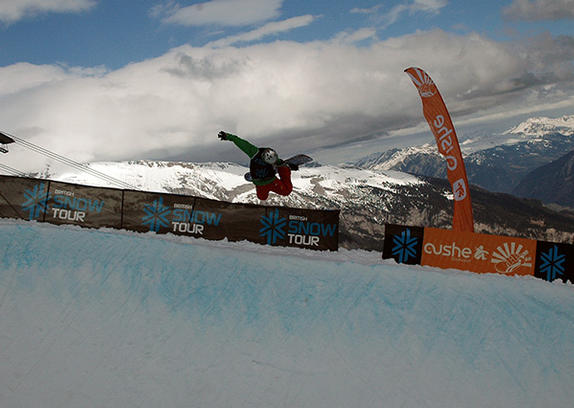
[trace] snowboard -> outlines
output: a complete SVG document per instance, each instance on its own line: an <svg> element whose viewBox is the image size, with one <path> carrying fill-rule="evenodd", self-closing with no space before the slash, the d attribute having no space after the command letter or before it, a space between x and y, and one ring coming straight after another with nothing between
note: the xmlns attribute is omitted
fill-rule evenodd
<svg viewBox="0 0 574 408"><path fill-rule="evenodd" d="M285 160L284 161L285 165L286 164L293 170L297 169L298 167L302 165L310 162L314 159L307 155L303 154L299 154ZM250 172L247 172L244 176L246 180L251 182L252 178Z"/></svg>

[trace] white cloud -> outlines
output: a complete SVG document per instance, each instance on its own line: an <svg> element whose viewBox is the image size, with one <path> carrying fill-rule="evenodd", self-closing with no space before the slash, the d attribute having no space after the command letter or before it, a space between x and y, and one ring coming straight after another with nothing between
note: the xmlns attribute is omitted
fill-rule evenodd
<svg viewBox="0 0 574 408"><path fill-rule="evenodd" d="M436 14L440 13L440 10L448 4L448 0L407 0L396 5L386 12L381 12L382 8L382 5L378 5L367 9L356 8L351 10L351 13L369 14L375 20L380 24L381 28L386 28L395 23L400 19L403 14L407 13L412 15L419 12L431 14Z"/></svg>
<svg viewBox="0 0 574 408"><path fill-rule="evenodd" d="M340 33L335 36L333 41L348 44L359 43L359 42L371 39L371 40L376 38L376 28L363 28L350 32L344 32Z"/></svg>
<svg viewBox="0 0 574 408"><path fill-rule="evenodd" d="M380 4L369 8L355 8L350 11L351 13L358 14L371 14L376 12L384 5Z"/></svg>
<svg viewBox="0 0 574 408"><path fill-rule="evenodd" d="M538 21L541 20L549 20L574 19L574 0L514 0L512 4L503 10L503 14L508 18L514 20Z"/></svg>
<svg viewBox="0 0 574 408"><path fill-rule="evenodd" d="M220 47L227 46L238 43L255 41L268 36L288 31L308 25L314 21L314 17L310 15L304 15L277 22L270 22L259 28L248 32L214 41L207 44L207 46Z"/></svg>
<svg viewBox="0 0 574 408"><path fill-rule="evenodd" d="M378 19L381 24L381 28L386 28L390 26L396 22L400 17L403 13L409 10L406 5L401 4L394 7L389 11L381 15Z"/></svg>
<svg viewBox="0 0 574 408"><path fill-rule="evenodd" d="M566 38L545 37L528 49L495 42L477 34L457 35L435 30L391 39L362 46L336 41L298 43L285 41L237 48L183 47L174 49L162 56L109 72L21 64L0 68L0 122L4 130L79 161L178 157L189 160L242 160L232 146L218 141L215 134L224 129L246 137L256 143L277 146L283 154L341 143L423 122L418 94L403 69L414 65L426 69L438 85L453 115L457 118L491 108L501 112L542 103L551 104L572 96L574 85L573 67L565 61L574 54L574 45ZM6 160L18 159L11 151ZM18 169L18 163L6 162Z"/></svg>
<svg viewBox="0 0 574 408"><path fill-rule="evenodd" d="M5 97L9 95L23 92L28 89L32 89L50 82L65 79L68 75L61 67L50 65L35 65L27 63L19 63L0 68L0 78L2 78L2 84L0 87L0 97Z"/></svg>
<svg viewBox="0 0 574 408"><path fill-rule="evenodd" d="M207 2L182 7L176 3L171 2L162 6L157 6L152 10L152 14L161 18L164 23L175 24L187 26L217 25L228 26L243 26L263 22L278 17L283 0L212 0Z"/></svg>
<svg viewBox="0 0 574 408"><path fill-rule="evenodd" d="M437 13L444 7L448 4L448 0L415 0L409 5L409 9L414 12L418 11L422 11L430 13Z"/></svg>
<svg viewBox="0 0 574 408"><path fill-rule="evenodd" d="M39 14L50 13L60 13L81 12L86 11L92 8L96 5L96 0L2 0L0 3L0 21L7 23L12 23L25 18Z"/></svg>

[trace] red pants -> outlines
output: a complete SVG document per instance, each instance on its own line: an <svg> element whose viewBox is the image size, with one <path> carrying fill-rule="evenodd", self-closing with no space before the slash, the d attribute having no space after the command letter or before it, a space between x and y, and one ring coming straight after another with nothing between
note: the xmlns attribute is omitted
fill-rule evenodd
<svg viewBox="0 0 574 408"><path fill-rule="evenodd" d="M278 168L279 178L278 180L277 177L274 181L266 185L256 186L257 197L261 200L266 200L268 196L271 191L283 196L287 196L291 193L293 188L291 180L291 169L287 166L282 166Z"/></svg>

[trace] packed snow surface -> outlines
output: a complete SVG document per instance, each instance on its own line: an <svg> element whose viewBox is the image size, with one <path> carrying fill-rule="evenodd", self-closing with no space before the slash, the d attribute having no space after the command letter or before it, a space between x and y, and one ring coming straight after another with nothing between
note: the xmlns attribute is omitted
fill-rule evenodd
<svg viewBox="0 0 574 408"><path fill-rule="evenodd" d="M215 242L108 230L90 230L0 219L0 406L9 408L120 407L441 407L571 407L574 400L574 289L571 284L551 283L533 278L486 275L398 265L380 259L380 253L346 251L323 253L242 243Z"/></svg>

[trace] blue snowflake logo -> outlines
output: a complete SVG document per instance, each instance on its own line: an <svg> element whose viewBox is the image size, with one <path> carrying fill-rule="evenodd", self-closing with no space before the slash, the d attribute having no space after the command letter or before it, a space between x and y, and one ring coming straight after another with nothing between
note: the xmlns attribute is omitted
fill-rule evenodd
<svg viewBox="0 0 574 408"><path fill-rule="evenodd" d="M158 232L161 227L165 227L169 226L169 222L168 217L171 212L169 207L163 205L163 196L159 200L155 200L151 205L145 205L144 210L147 215L142 218L142 224L147 225L150 229L150 231Z"/></svg>
<svg viewBox="0 0 574 408"><path fill-rule="evenodd" d="M392 250L392 255L398 255L399 259L398 260L399 263L404 263L408 261L412 257L416 257L416 247L418 243L418 238L414 237L411 237L411 233L410 229L407 229L399 235L393 235L393 242L394 246Z"/></svg>
<svg viewBox="0 0 574 408"><path fill-rule="evenodd" d="M269 245L277 244L276 243L278 239L284 239L286 234L284 229L287 224L286 218L280 217L278 208L268 216L261 217L261 222L263 226L260 230L260 235L266 237L268 246Z"/></svg>
<svg viewBox="0 0 574 408"><path fill-rule="evenodd" d="M21 206L24 211L28 213L28 218L31 220L35 220L39 218L41 214L46 213L47 209L47 203L50 197L50 195L46 188L46 183L36 184L33 189L29 190L25 190L24 195L26 200Z"/></svg>
<svg viewBox="0 0 574 408"><path fill-rule="evenodd" d="M540 273L546 273L546 278L548 281L552 281L557 278L557 275L563 275L565 271L564 263L566 260L566 254L558 254L558 248L556 245L547 252L542 252L541 257Z"/></svg>

